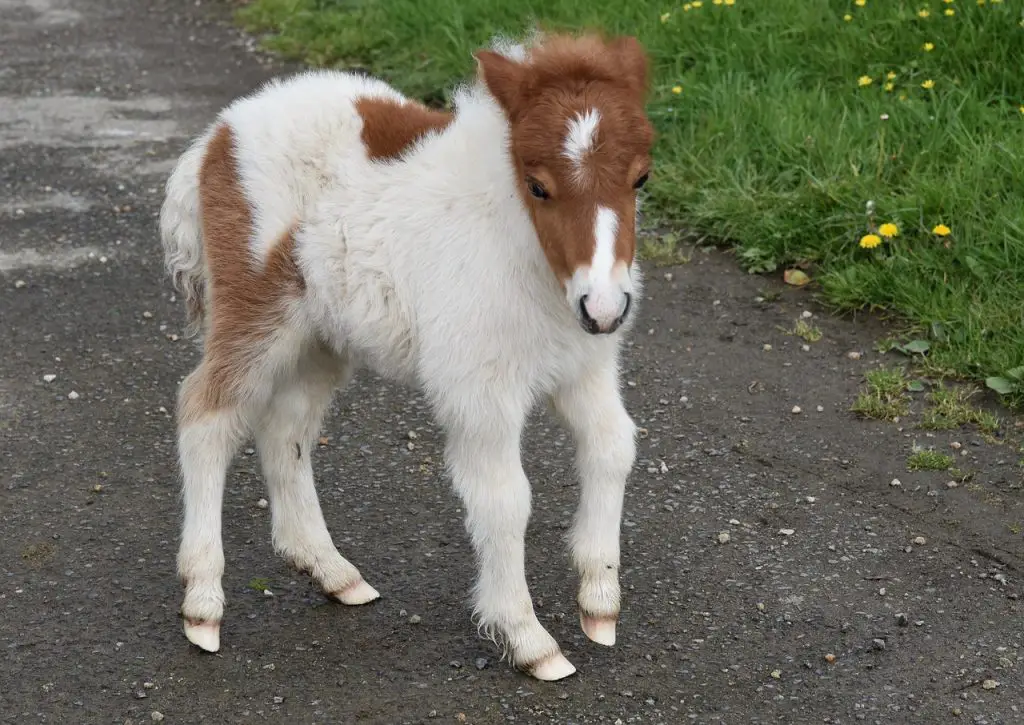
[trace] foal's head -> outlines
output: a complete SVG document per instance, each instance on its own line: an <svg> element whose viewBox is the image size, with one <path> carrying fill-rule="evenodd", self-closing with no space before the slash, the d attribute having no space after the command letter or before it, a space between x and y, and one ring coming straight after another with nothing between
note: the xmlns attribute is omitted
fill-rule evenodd
<svg viewBox="0 0 1024 725"><path fill-rule="evenodd" d="M487 50L476 53L480 77L508 116L511 129L511 154L517 167L521 195L530 215L549 264L565 288L568 301L583 328L592 334L613 333L629 315L633 290L632 268L635 252L636 194L648 179L653 130L644 112L647 78L647 60L641 45L631 37L606 40L591 36L576 38L555 35L526 50L518 59Z"/></svg>

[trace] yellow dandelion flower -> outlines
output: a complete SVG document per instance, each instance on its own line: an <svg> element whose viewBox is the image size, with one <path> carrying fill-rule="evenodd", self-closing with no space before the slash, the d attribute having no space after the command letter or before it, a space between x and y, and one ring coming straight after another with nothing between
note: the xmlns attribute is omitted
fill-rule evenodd
<svg viewBox="0 0 1024 725"><path fill-rule="evenodd" d="M1019 108L1020 113L1023 114L1024 114L1024 105L1021 105Z"/></svg>
<svg viewBox="0 0 1024 725"><path fill-rule="evenodd" d="M949 8L944 11L944 15L949 16L954 16L955 14L955 10L951 8Z"/></svg>
<svg viewBox="0 0 1024 725"><path fill-rule="evenodd" d="M721 5L723 4L723 0L712 0L713 4L716 5Z"/></svg>
<svg viewBox="0 0 1024 725"><path fill-rule="evenodd" d="M660 20L662 24L667 23L671 16L671 13L667 12L660 16Z"/></svg>
<svg viewBox="0 0 1024 725"><path fill-rule="evenodd" d="M691 10L692 8L692 4L688 3L682 6L683 11L687 12Z"/></svg>
<svg viewBox="0 0 1024 725"><path fill-rule="evenodd" d="M724 4L727 6L731 6L735 5L735 0L724 0Z"/></svg>
<svg viewBox="0 0 1024 725"><path fill-rule="evenodd" d="M866 4L866 0L855 0L855 5L859 7L864 7Z"/></svg>
<svg viewBox="0 0 1024 725"><path fill-rule="evenodd" d="M873 79L866 75L862 75L858 80L858 85L862 87L870 85L873 81Z"/></svg>
<svg viewBox="0 0 1024 725"><path fill-rule="evenodd" d="M921 87L925 89L931 89L935 87L935 83L932 79L928 79L921 83Z"/></svg>
<svg viewBox="0 0 1024 725"><path fill-rule="evenodd" d="M905 101L908 99L907 98L906 94L900 94L898 98L901 101Z"/></svg>
<svg viewBox="0 0 1024 725"><path fill-rule="evenodd" d="M922 9L917 12L918 17L922 18L926 18L930 16L930 11L926 9Z"/></svg>
<svg viewBox="0 0 1024 725"><path fill-rule="evenodd" d="M698 8L702 7L703 3L702 0L694 0L691 4L693 8Z"/></svg>
<svg viewBox="0 0 1024 725"><path fill-rule="evenodd" d="M852 15L848 14L843 15L843 20L847 22L852 21Z"/></svg>
<svg viewBox="0 0 1024 725"><path fill-rule="evenodd" d="M925 52L929 52L933 51L935 47L934 43L930 42L925 42L922 47Z"/></svg>
<svg viewBox="0 0 1024 725"><path fill-rule="evenodd" d="M860 239L859 244L860 248L871 249L877 247L882 243L882 239L877 234L867 234Z"/></svg>
<svg viewBox="0 0 1024 725"><path fill-rule="evenodd" d="M953 0L943 0L944 3L949 4L951 4L955 1Z"/></svg>
<svg viewBox="0 0 1024 725"><path fill-rule="evenodd" d="M932 233L938 236L948 236L951 232L950 228L944 224L940 223L932 229Z"/></svg>
<svg viewBox="0 0 1024 725"><path fill-rule="evenodd" d="M674 85L671 90L673 94L681 94L683 89L680 85Z"/></svg>
<svg viewBox="0 0 1024 725"><path fill-rule="evenodd" d="M899 232L897 225L891 222L881 224L878 231L881 236L888 238L892 238L898 236Z"/></svg>
<svg viewBox="0 0 1024 725"><path fill-rule="evenodd" d="M986 1L987 0L977 0L977 4L980 5L978 6L985 5Z"/></svg>
<svg viewBox="0 0 1024 725"><path fill-rule="evenodd" d="M888 80L894 80L897 76L896 72L889 71L886 76Z"/></svg>
<svg viewBox="0 0 1024 725"><path fill-rule="evenodd" d="M888 92L892 92L894 89L894 83L892 82L887 82L884 86L884 90Z"/></svg>

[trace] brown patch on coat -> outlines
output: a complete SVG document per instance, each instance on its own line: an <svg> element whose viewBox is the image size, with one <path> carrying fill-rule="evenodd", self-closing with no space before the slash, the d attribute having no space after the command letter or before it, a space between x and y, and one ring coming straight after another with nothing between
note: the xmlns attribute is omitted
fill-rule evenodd
<svg viewBox="0 0 1024 725"><path fill-rule="evenodd" d="M363 121L361 138L370 158L374 160L396 160L428 133L443 131L452 121L452 113L434 110L415 102L399 102L385 98L363 97L356 100L355 107Z"/></svg>
<svg viewBox="0 0 1024 725"><path fill-rule="evenodd" d="M511 128L511 150L520 178L520 194L530 214L552 271L565 284L578 267L590 264L595 246L594 224L599 205L616 211L619 223L615 251L617 260L631 265L635 254L636 191L633 185L650 170L654 132L645 112L648 71L647 55L638 41L630 37L607 40L595 35L580 36L552 35L530 49L526 62L517 62L492 51L477 51L478 73L508 117ZM592 109L601 114L592 148L580 169L563 153L570 121ZM550 197L538 200L529 191L531 181L539 181Z"/></svg>
<svg viewBox="0 0 1024 725"><path fill-rule="evenodd" d="M294 257L295 243L294 228L287 231L272 247L262 268L254 266L250 253L250 240L253 228L251 207L239 180L233 132L229 126L221 125L208 144L201 168L199 184L203 238L210 306L202 364L182 385L178 414L183 422L194 421L205 413L227 407L237 402L239 388L249 368L257 359L266 340L284 320L288 301L301 295L306 285Z"/></svg>

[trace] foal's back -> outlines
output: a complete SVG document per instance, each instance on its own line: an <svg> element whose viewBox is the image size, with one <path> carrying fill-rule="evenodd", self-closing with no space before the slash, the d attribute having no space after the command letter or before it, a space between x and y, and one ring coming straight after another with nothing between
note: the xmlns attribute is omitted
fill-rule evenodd
<svg viewBox="0 0 1024 725"><path fill-rule="evenodd" d="M339 71L313 71L270 83L251 95L235 102L222 112L219 122L230 128L239 177L253 212L253 250L257 259L265 259L268 251L292 226L302 221L311 206L332 181L334 168L355 156L365 157L367 152L361 137L364 124L359 105L368 98L383 103L401 104L407 101L398 91L379 79Z"/></svg>

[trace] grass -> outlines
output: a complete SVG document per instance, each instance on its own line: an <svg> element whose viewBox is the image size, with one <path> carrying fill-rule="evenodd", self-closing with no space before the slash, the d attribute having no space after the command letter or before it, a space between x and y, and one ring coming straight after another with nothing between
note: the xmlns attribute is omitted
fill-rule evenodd
<svg viewBox="0 0 1024 725"><path fill-rule="evenodd" d="M931 430L943 430L957 428L969 424L975 424L983 432L992 435L999 429L999 418L992 413L973 407L969 402L975 391L959 388L939 387L927 395L931 406L924 411L920 424L921 428Z"/></svg>
<svg viewBox="0 0 1024 725"><path fill-rule="evenodd" d="M907 458L907 466L909 471L927 470L944 471L948 470L953 466L954 458L950 455L942 453L929 449L917 449Z"/></svg>
<svg viewBox="0 0 1024 725"><path fill-rule="evenodd" d="M932 373L990 383L1009 405L1024 407L1024 214L1019 192L1024 186L1024 33L1019 2L868 0L863 7L842 0L704 1L698 5L646 0L253 0L239 14L250 30L268 32L267 47L315 65L358 65L382 75L406 92L436 104L445 103L453 83L473 72L471 52L497 33L519 35L535 20L552 29L590 27L638 35L652 56L653 77L649 111L660 135L646 209L659 224L683 224L734 246L739 262L750 272L770 272L797 264L811 274L814 288L838 310L882 309L903 319L907 334L928 340L928 352L915 357Z"/></svg>
<svg viewBox="0 0 1024 725"><path fill-rule="evenodd" d="M865 373L866 384L850 409L862 417L890 421L906 415L909 411L909 397L907 393L908 380L900 368L882 368Z"/></svg>

